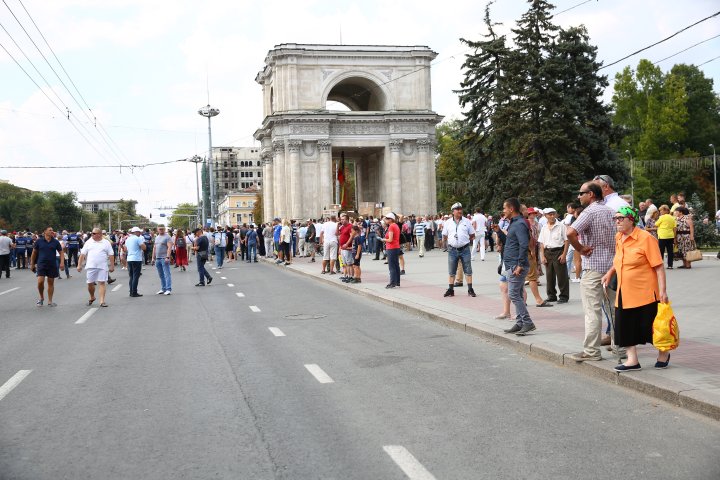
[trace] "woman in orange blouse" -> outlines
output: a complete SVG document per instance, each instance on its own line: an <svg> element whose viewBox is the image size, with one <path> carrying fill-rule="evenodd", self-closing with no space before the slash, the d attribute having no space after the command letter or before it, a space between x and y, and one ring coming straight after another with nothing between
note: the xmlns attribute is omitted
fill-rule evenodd
<svg viewBox="0 0 720 480"><path fill-rule="evenodd" d="M618 347L627 347L627 362L614 369L621 372L626 371L640 370L641 366L638 359L636 345L641 344L652 343L652 327L657 311L658 302L668 303L665 272L657 240L649 233L636 226L639 220L639 213L631 207L624 206L620 208L614 217L617 226L616 243L616 251L612 268L602 278L603 285L607 285L614 274L617 273L617 284L615 324L615 339ZM660 352L654 368L665 368L669 365L670 352Z"/></svg>

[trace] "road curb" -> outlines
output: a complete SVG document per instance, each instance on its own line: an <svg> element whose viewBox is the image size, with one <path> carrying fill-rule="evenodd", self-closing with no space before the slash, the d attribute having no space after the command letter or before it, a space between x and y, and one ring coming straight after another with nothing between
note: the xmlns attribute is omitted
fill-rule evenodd
<svg viewBox="0 0 720 480"><path fill-rule="evenodd" d="M499 331L497 326L491 326L480 321L467 322L464 317L432 308L414 306L392 297L355 285L351 286L335 281L336 277L326 278L290 267L285 269L296 274L312 278L325 284L333 286L433 321L449 328L460 330L496 344L510 348L527 355L585 375L615 384L658 399L693 412L720 421L720 396L703 390L699 390L689 385L646 372L639 376L619 373L614 370L614 357L608 362L576 362L568 358L569 352L559 351L556 346L542 342L533 342L533 334L523 337L509 336ZM272 259L263 259L268 263L275 264Z"/></svg>

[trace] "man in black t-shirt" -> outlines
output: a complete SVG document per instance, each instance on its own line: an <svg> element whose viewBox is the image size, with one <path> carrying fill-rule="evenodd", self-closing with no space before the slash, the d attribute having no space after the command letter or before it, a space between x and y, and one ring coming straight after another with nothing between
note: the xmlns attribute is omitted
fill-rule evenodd
<svg viewBox="0 0 720 480"><path fill-rule="evenodd" d="M37 287L39 294L39 299L36 305L40 308L44 303L44 287L45 281L47 278L48 306L53 307L57 305L53 302L54 288L54 282L55 278L59 277L59 271L64 270L64 260L63 249L60 243L55 237L52 227L47 227L44 232L44 235L38 238L34 245L30 262L30 267L32 272L37 274ZM56 262L56 252L60 254L60 260L59 269Z"/></svg>
<svg viewBox="0 0 720 480"><path fill-rule="evenodd" d="M213 279L204 267L208 259L209 240L207 236L203 235L203 229L197 228L193 233L195 237L194 245L192 248L196 255L197 261L197 267L199 275L199 283L194 286L204 287L206 279L209 286Z"/></svg>

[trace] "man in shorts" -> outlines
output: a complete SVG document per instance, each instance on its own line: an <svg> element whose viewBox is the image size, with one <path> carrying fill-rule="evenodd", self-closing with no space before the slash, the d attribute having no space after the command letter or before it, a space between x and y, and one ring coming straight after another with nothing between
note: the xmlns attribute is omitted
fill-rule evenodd
<svg viewBox="0 0 720 480"><path fill-rule="evenodd" d="M114 271L114 252L111 242L102 236L102 231L98 228L93 229L91 238L86 241L81 250L78 264L77 271L81 272L84 264L87 268L87 285L90 298L87 304L88 306L92 305L95 300L95 284L98 284L100 307L108 307L105 301L106 287L108 279L108 267L110 272Z"/></svg>
<svg viewBox="0 0 720 480"><path fill-rule="evenodd" d="M48 306L53 307L58 306L53 302L54 288L54 280L59 277L59 271L64 270L64 258L62 246L56 238L52 227L47 227L44 231L43 236L39 237L34 245L30 262L30 267L32 272L37 274L37 287L39 295L39 299L36 304L40 308L44 303L44 291L45 281L47 278ZM56 254L60 252L60 258L59 269L56 261Z"/></svg>
<svg viewBox="0 0 720 480"><path fill-rule="evenodd" d="M324 222L320 237L320 242L323 246L323 252L322 273L336 274L334 269L337 258L338 250L338 230L337 217L332 216L329 221Z"/></svg>

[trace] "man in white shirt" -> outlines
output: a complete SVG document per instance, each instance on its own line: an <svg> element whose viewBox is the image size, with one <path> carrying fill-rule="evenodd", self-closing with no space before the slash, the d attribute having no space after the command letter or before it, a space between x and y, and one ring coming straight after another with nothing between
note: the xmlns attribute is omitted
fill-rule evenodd
<svg viewBox="0 0 720 480"><path fill-rule="evenodd" d="M603 198L602 203L611 208L613 212L617 212L622 206L631 206L628 202L621 198L615 190L614 181L609 175L596 175L593 180L602 188Z"/></svg>
<svg viewBox="0 0 720 480"><path fill-rule="evenodd" d="M83 264L87 269L87 284L90 297L88 302L88 306L92 304L95 300L95 285L97 282L99 293L100 307L108 307L105 301L106 285L108 278L108 267L110 272L114 272L114 253L110 241L102 237L102 231L98 228L93 229L91 238L86 241L80 253L77 270L78 272L82 272Z"/></svg>
<svg viewBox="0 0 720 480"><path fill-rule="evenodd" d="M323 251L322 274L326 273L329 270L330 275L335 274L334 270L338 254L338 244L337 229L338 231L337 217L333 215L330 219L322 224L322 228L320 236L320 242L323 246Z"/></svg>
<svg viewBox="0 0 720 480"><path fill-rule="evenodd" d="M487 219L481 212L481 208L477 208L472 218L472 224L475 233L474 238L471 255L471 259L475 260L478 248L480 252L481 261L485 261L485 255L486 251L485 244L485 239Z"/></svg>
<svg viewBox="0 0 720 480"><path fill-rule="evenodd" d="M540 247L540 257L542 264L546 265L547 269L547 301L552 302L567 303L569 299L569 278L566 266L567 253L569 244L567 237L566 225L562 222L557 222L557 213L555 209L548 208L543 211L548 223L541 229L538 240ZM559 288L559 300L555 288L556 280Z"/></svg>
<svg viewBox="0 0 720 480"><path fill-rule="evenodd" d="M468 295L472 297L476 296L472 286L472 274L471 255L470 248L475 236L474 228L471 222L462 215L462 206L459 202L452 205L453 217L445 221L442 232L443 239L447 242L448 258L449 287L443 296L447 297L454 296L454 287L456 274L459 262L461 261L463 266L463 270L466 277L468 288Z"/></svg>

